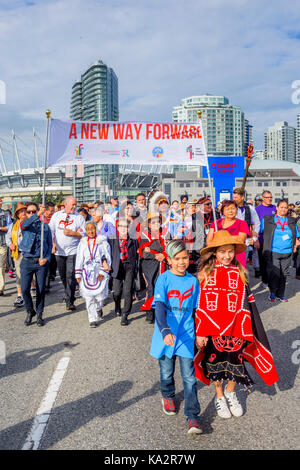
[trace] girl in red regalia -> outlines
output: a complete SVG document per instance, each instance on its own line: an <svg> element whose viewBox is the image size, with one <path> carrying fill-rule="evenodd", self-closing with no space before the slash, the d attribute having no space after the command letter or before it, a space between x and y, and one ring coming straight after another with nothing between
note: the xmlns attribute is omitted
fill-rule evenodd
<svg viewBox="0 0 300 470"><path fill-rule="evenodd" d="M140 310L146 311L146 321L149 323L154 323L154 309L152 309L152 304L154 293L154 287L158 276L164 272L167 268L167 257L165 249L166 240L170 239L167 227L162 228L162 218L160 214L155 212L148 212L147 219L148 226L143 229L141 236L140 245L138 251L141 261L141 268L146 281L146 300Z"/></svg>
<svg viewBox="0 0 300 470"><path fill-rule="evenodd" d="M196 331L196 345L199 350L195 358L195 365L196 377L207 384L214 383L216 391L215 404L218 415L223 418L229 418L233 415L242 416L243 410L234 390L237 382L250 387L253 383L243 362L248 361L261 376L267 385L271 385L278 380L268 340L258 313L254 300L247 283L247 272L237 260L235 255L246 251L246 245L230 235L228 231L223 230L215 233L211 243L200 251L201 256L198 277L200 284L200 294L198 308L195 315ZM228 381L223 392L223 380Z"/></svg>

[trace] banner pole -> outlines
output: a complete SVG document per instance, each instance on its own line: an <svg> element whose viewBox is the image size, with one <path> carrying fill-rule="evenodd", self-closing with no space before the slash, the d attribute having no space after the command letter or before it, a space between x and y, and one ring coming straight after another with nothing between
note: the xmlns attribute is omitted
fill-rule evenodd
<svg viewBox="0 0 300 470"><path fill-rule="evenodd" d="M46 141L45 150L44 163L43 184L42 205L45 206L45 201L46 197L45 193L46 177L47 162L48 152L49 130L49 125L51 117L51 112L50 110L46 110L47 125L46 126ZM44 211L42 215L41 236L41 237L40 259L43 259L43 253L44 233L44 222L45 216Z"/></svg>
<svg viewBox="0 0 300 470"><path fill-rule="evenodd" d="M216 214L215 209L215 201L213 189L210 172L208 160L208 156L207 158L207 171L209 183L210 193L211 191L212 208L214 223L215 227L215 231L218 231L217 224ZM203 111L199 110L197 112L197 117L198 115L199 122L201 122L202 112Z"/></svg>

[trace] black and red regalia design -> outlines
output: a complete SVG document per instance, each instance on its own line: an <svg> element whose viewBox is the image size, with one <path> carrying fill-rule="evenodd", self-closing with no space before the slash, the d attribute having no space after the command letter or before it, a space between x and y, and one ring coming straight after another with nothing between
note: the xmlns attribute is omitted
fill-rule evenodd
<svg viewBox="0 0 300 470"><path fill-rule="evenodd" d="M146 300L141 309L143 311L150 311L154 296L154 287L158 276L167 270L167 256L165 249L166 244L170 237L167 227L166 227L156 235L152 234L148 229L144 229L142 233L138 252L141 259L141 268L146 280ZM160 253L164 254L164 261L160 262L156 260L155 255ZM146 246L151 250L145 251Z"/></svg>
<svg viewBox="0 0 300 470"><path fill-rule="evenodd" d="M200 284L200 294L198 306L195 316L196 336L210 337L207 345L198 352L195 357L195 372L198 379L209 385L212 381L228 379L247 386L253 383L244 365L244 361L248 361L263 379L266 384L270 386L276 382L278 378L268 340L256 306L254 297L248 286L244 284L237 267L233 265L227 266L217 264L206 285L204 279Z"/></svg>

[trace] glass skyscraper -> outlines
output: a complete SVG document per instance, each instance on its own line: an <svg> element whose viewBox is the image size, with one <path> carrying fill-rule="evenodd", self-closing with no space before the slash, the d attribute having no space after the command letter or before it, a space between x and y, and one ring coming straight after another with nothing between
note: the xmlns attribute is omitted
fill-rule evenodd
<svg viewBox="0 0 300 470"><path fill-rule="evenodd" d="M204 136L208 155L223 156L240 156L244 155L245 144L244 140L245 126L244 114L240 107L231 105L226 97L206 94L202 95L181 99L181 105L173 107L172 117L174 122L198 122L197 111L201 110L202 114L201 118Z"/></svg>
<svg viewBox="0 0 300 470"><path fill-rule="evenodd" d="M114 71L100 60L90 66L73 85L71 98L70 117L72 120L85 121L118 121L119 117L118 90L118 79ZM84 177L76 177L76 168L74 167L74 179L73 191L79 203L99 200L103 200L109 196L114 191L118 176L118 165L84 165Z"/></svg>

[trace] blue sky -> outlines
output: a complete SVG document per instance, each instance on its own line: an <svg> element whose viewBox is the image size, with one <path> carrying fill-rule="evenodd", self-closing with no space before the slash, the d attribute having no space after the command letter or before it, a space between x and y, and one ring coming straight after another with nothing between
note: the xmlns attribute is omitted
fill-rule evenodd
<svg viewBox="0 0 300 470"><path fill-rule="evenodd" d="M71 87L74 82L91 63L101 59L115 70L119 80L120 120L171 120L172 109L184 97L208 93L227 96L232 104L240 106L254 128L254 146L258 149L263 148L263 132L276 121L285 120L295 126L300 106L292 102L292 83L300 78L300 10L297 3L275 0L266 4L260 0L247 1L243 0L183 0L31 0L0 0L0 79L6 83L6 104L0 104L0 138L9 136L12 128L27 141L30 137L34 125L42 136L45 132L45 110L50 107L53 117L68 119Z"/></svg>

